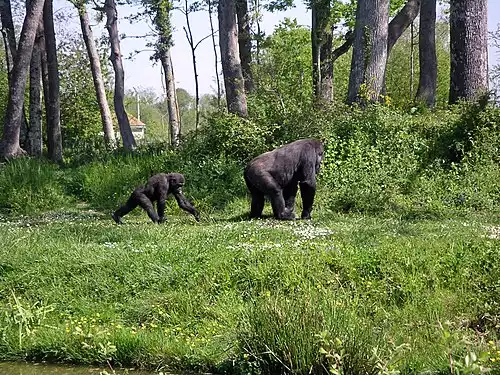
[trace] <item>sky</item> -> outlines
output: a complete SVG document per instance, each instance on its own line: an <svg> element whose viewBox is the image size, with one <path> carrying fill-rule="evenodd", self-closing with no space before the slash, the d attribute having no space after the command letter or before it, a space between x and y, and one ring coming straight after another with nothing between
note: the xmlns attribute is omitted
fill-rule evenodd
<svg viewBox="0 0 500 375"><path fill-rule="evenodd" d="M150 58L152 51L143 51L132 58L128 56L138 50L145 50L146 41L141 38L126 38L121 40L121 45L125 74L125 90L142 89L153 89L160 98L165 93L161 69L159 64L154 65ZM186 89L189 93L194 94L195 88L191 51L183 29L186 23L184 15L178 10L174 10L172 15L173 35L174 45L171 52L172 56L176 87ZM196 53L200 94L216 92L216 87L213 48L211 38L207 38L197 46ZM274 13L264 12L261 27L267 36L272 33L276 25L286 17L297 20L298 24L310 27L311 21L311 14L299 0L297 6L291 10ZM138 8L131 6L118 6L120 34L135 36L144 35L151 32L150 26L144 21L136 21L131 24L126 17L137 12ZM210 26L207 12L197 12L190 15L190 22L195 43L206 37L210 34ZM500 22L500 0L488 0L488 29L491 31L495 30ZM79 26L78 18L73 6L64 0L56 0L55 8L72 12L73 16L69 23L77 31ZM500 52L489 47L489 65L500 63ZM97 37L106 32L103 24L94 23L94 36ZM217 16L215 13L213 19L214 26L217 30ZM68 23L63 26L68 28ZM218 36L215 40L218 44Z"/></svg>

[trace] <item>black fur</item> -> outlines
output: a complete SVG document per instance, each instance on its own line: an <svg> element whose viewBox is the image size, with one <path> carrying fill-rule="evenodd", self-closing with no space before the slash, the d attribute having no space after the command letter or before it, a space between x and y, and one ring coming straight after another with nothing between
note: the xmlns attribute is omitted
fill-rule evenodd
<svg viewBox="0 0 500 375"><path fill-rule="evenodd" d="M295 199L299 185L303 204L302 219L310 219L316 189L316 176L319 171L324 151L321 141L314 139L301 139L254 158L245 168L244 177L252 198L250 218L261 218L265 196L269 197L275 218L285 220L295 219L294 209Z"/></svg>
<svg viewBox="0 0 500 375"><path fill-rule="evenodd" d="M134 190L124 206L121 207L111 215L117 224L122 224L121 218L138 206L142 207L147 213L151 220L156 223L162 223L167 220L164 214L165 208L165 203L168 195L173 194L180 208L192 214L198 222L200 217L198 212L184 196L182 192L182 187L185 182L184 175L177 173L161 173L150 177L145 185L141 185ZM153 204L156 200L158 213L155 212Z"/></svg>

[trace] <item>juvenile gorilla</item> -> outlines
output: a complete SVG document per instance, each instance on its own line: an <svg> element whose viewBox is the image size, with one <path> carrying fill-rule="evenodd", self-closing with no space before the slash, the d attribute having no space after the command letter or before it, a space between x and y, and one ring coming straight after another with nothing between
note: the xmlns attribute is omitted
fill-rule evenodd
<svg viewBox="0 0 500 375"><path fill-rule="evenodd" d="M321 141L314 139L301 139L256 157L245 167L244 177L252 198L250 218L257 218L261 216L264 205L265 196L269 197L275 218L285 220L295 220L294 207L299 184L303 203L302 219L310 219L316 188L316 176L319 171L324 151Z"/></svg>
<svg viewBox="0 0 500 375"><path fill-rule="evenodd" d="M173 194L180 208L190 213L199 221L200 217L199 213L185 197L182 192L182 187L185 182L184 175L177 173L161 173L151 176L145 185L138 186L132 193L125 205L121 207L112 214L112 217L117 224L122 224L121 218L139 205L146 211L151 220L155 223L162 223L167 220L164 215L166 199L169 194ZM153 204L156 200L158 213L155 212Z"/></svg>

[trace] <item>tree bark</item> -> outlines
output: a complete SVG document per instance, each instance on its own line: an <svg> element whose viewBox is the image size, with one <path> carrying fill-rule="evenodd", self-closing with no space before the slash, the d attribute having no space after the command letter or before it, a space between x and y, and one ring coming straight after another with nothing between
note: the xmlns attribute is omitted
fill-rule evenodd
<svg viewBox="0 0 500 375"><path fill-rule="evenodd" d="M239 54L246 93L250 93L254 88L254 84L251 69L251 49L252 47L250 31L250 19L248 11L248 4L247 0L236 0L236 7L238 27L238 36Z"/></svg>
<svg viewBox="0 0 500 375"><path fill-rule="evenodd" d="M435 104L437 85L437 80L438 70L436 48L436 0L422 0L420 14L419 39L419 64L420 68L419 81L416 97L417 101L424 103L429 107L433 107Z"/></svg>
<svg viewBox="0 0 500 375"><path fill-rule="evenodd" d="M238 48L238 31L236 19L236 13L235 0L219 0L218 7L219 31L219 42L221 53L222 69L223 71L227 105L229 113L234 113L242 117L248 116L247 108L247 104L244 86L244 82Z"/></svg>
<svg viewBox="0 0 500 375"><path fill-rule="evenodd" d="M85 4L81 4L78 10L83 37L89 58L93 81L99 106L102 123L105 142L107 146L113 148L116 142L111 113L107 99L104 81L102 76L100 60L98 52L95 43L88 15Z"/></svg>
<svg viewBox="0 0 500 375"><path fill-rule="evenodd" d="M332 59L333 37L333 30L330 24L330 15L331 11L330 0L314 0L312 3L312 18L311 37L313 80L313 94L316 100L321 103L330 103L333 99L333 63Z"/></svg>
<svg viewBox="0 0 500 375"><path fill-rule="evenodd" d="M124 73L120 48L120 43L117 22L118 17L117 13L115 0L105 0L105 10L107 18L106 27L109 33L111 48L111 59L115 74L114 101L115 112L118 120L123 147L128 150L132 150L137 146L130 126L129 120L124 107Z"/></svg>
<svg viewBox="0 0 500 375"><path fill-rule="evenodd" d="M28 5L20 37L19 43L14 60L12 71L12 77L9 89L9 97L6 114L4 122L3 136L0 145L0 155L5 158L15 157L26 153L19 145L20 127L23 113L24 93L28 71L30 61L36 33L43 11L44 0L32 0Z"/></svg>
<svg viewBox="0 0 500 375"><path fill-rule="evenodd" d="M62 162L63 155L62 150L62 141L60 117L60 92L59 77L57 53L56 42L53 18L53 5L52 0L46 0L43 13L43 19L45 38L45 45L47 57L48 79L48 97L46 101L47 127L47 147L49 159L55 162Z"/></svg>
<svg viewBox="0 0 500 375"><path fill-rule="evenodd" d="M41 72L41 53L43 49L41 44L44 40L43 35L43 27L40 22L37 32L32 54L30 65L30 75L29 80L30 86L29 93L29 128L26 143L26 150L29 155L38 157L42 155L42 148L43 144L42 139L42 111L41 88L41 81L42 77Z"/></svg>
<svg viewBox="0 0 500 375"><path fill-rule="evenodd" d="M349 79L348 98L348 103L370 101L378 101L383 85L387 59L388 33L389 0L359 0L356 13L356 23L350 75Z"/></svg>
<svg viewBox="0 0 500 375"><path fill-rule="evenodd" d="M488 64L487 41L487 0L452 0L450 3L450 26L451 58L450 91L449 100L450 104L456 103L459 99L474 100L488 91Z"/></svg>
<svg viewBox="0 0 500 375"><path fill-rule="evenodd" d="M173 147L178 147L180 139L180 124L177 101L177 97L175 87L175 83L174 79L170 48L166 52L161 54L161 61L163 69L165 73L165 77L167 100L167 107L169 116L169 120L170 142Z"/></svg>

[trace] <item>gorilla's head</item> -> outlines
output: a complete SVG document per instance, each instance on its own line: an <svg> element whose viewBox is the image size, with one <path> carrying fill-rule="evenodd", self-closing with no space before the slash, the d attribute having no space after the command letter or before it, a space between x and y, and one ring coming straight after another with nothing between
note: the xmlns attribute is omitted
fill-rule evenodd
<svg viewBox="0 0 500 375"><path fill-rule="evenodd" d="M169 190L172 192L181 192L183 186L185 182L185 179L183 175L179 173L169 173L168 176L169 186Z"/></svg>

